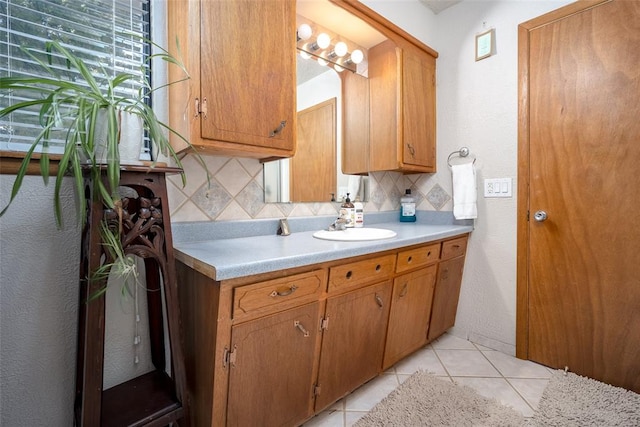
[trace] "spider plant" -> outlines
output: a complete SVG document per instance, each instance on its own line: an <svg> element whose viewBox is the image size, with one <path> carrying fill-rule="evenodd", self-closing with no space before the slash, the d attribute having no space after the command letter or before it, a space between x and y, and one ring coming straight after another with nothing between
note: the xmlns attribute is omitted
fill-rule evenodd
<svg viewBox="0 0 640 427"><path fill-rule="evenodd" d="M121 245L120 234L117 225L111 225L105 220L100 221L100 234L106 258L106 262L90 273L87 279L91 282L98 282L105 283L111 274L115 274L122 279L122 294L133 295L133 287L141 285L139 278L140 274L134 255L127 255ZM107 291L106 284L97 291L88 297L90 301L101 296Z"/></svg>
<svg viewBox="0 0 640 427"><path fill-rule="evenodd" d="M84 224L87 209L84 192L84 170L89 169L93 186L93 195L111 209L117 206L120 174L120 159L118 150L119 134L118 116L123 111L139 117L151 141L153 150L173 159L180 168L180 160L170 144L166 133L173 133L189 144L185 138L160 120L144 100L149 94L166 86L190 79L189 75L183 64L162 47L154 43L159 52L149 56L147 62L157 57L172 66L178 66L184 73L184 78L156 88L151 87L145 73L120 72L110 77L103 68L98 78L83 60L57 41L47 41L45 46L46 60L39 58L33 50L23 49L40 69L40 77L18 76L0 77L0 91L19 91L32 94L32 100L16 102L0 111L0 119L18 110L37 108L39 112L40 131L25 154L13 185L9 202L0 213L1 218L19 192L29 164L37 147L42 147L39 163L41 175L46 186L49 177L51 158L48 152L52 133L61 131L65 135L63 152L59 161L54 192L54 213L58 227L62 227L62 210L60 200L60 193L63 176L72 175L77 195L79 216ZM106 126L106 160L101 160L96 154L97 128ZM119 95L118 88L133 81L143 84L137 94L126 96ZM57 64L62 63L70 70L75 71L77 76L74 80L63 77ZM99 178L106 172L106 184ZM186 177L182 174L183 186Z"/></svg>

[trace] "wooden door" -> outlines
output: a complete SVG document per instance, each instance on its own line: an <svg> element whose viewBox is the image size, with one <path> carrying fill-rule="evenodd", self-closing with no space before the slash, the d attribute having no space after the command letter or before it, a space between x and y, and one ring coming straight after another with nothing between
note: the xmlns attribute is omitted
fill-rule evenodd
<svg viewBox="0 0 640 427"><path fill-rule="evenodd" d="M232 348L234 352L230 368L227 422L228 426L248 426L252 425L271 426L296 425L311 415L313 410L313 398L314 362L317 356L316 348L319 319L320 302L308 305L234 326L232 330Z"/></svg>
<svg viewBox="0 0 640 427"><path fill-rule="evenodd" d="M585 2L575 3L520 26L520 104L519 157L518 318L517 355L549 366L563 369L640 392L640 258L639 254L640 224L636 217L640 206L640 48L640 2L633 1Z"/></svg>
<svg viewBox="0 0 640 427"><path fill-rule="evenodd" d="M327 299L325 318L329 322L323 333L318 380L319 393L316 399L315 411L319 411L377 375L381 371L385 336L389 312L391 293L391 282L389 281Z"/></svg>
<svg viewBox="0 0 640 427"><path fill-rule="evenodd" d="M397 277L394 281L390 314L384 358L383 369L387 369L405 356L416 350L425 344L427 340L427 332L429 325L436 274L437 264Z"/></svg>
<svg viewBox="0 0 640 427"><path fill-rule="evenodd" d="M188 70L200 73L202 103L206 100L207 117L202 116L201 127L202 138L278 149L291 150L294 146L293 138L295 129L295 91L291 89L295 83L295 2L291 0L269 1L236 0L232 1L201 1L201 61L199 70Z"/></svg>
<svg viewBox="0 0 640 427"><path fill-rule="evenodd" d="M305 202L330 201L332 193L337 195L336 138L336 97L298 112L297 123L297 151L295 155L290 161L290 198L292 202Z"/></svg>

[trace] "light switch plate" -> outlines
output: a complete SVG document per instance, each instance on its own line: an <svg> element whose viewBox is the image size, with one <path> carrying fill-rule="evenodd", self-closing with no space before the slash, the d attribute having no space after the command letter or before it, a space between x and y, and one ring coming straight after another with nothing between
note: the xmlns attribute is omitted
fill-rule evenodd
<svg viewBox="0 0 640 427"><path fill-rule="evenodd" d="M512 178L493 178L491 179L484 179L484 198L508 198L512 197Z"/></svg>

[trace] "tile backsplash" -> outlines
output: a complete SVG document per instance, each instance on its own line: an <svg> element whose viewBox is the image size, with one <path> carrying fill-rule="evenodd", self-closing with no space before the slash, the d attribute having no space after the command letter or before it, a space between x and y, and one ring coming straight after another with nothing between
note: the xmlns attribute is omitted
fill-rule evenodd
<svg viewBox="0 0 640 427"><path fill-rule="evenodd" d="M201 156L209 172L209 181L205 169L195 156L189 155L182 160L187 183L183 187L180 175L169 176L167 188L172 222L199 221L217 221L293 217L300 217L337 214L339 203L264 203L263 184L263 166L258 160L239 157ZM396 172L374 172L369 175L369 201L365 203L365 212L377 212L398 210L400 199L406 188L411 188L418 210L452 210L451 190L444 188L437 180L437 174L422 174L406 175Z"/></svg>

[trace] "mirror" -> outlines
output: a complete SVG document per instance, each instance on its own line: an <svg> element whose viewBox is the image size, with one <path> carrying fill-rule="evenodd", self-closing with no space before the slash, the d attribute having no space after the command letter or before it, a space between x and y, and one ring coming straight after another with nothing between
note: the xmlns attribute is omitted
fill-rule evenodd
<svg viewBox="0 0 640 427"><path fill-rule="evenodd" d="M320 65L315 59L305 59L298 55L297 60L298 154L291 159L286 159L264 163L264 195L266 203L277 202L328 202L334 200L341 201L348 191L352 200L368 201L368 176L343 175L340 160L342 149L342 88L340 76L332 67ZM342 39L354 42L356 46L366 49L385 40L384 36L359 19L327 0L297 0L297 12L300 20L313 22L328 30ZM310 123L316 123L301 119L300 115L327 102L335 98L335 120L333 126L333 150L328 148L313 151L313 156L318 156L317 161L297 159L311 153L305 151L305 143L320 137L317 133L322 133L324 138L331 138L326 125L316 128L325 132L310 132ZM330 170L335 176L333 188L326 187L331 180L310 178L314 173L318 176ZM358 66L358 74L366 74L366 61ZM296 168L296 162L303 164L307 162L305 167ZM301 123L306 123L305 129L301 129ZM351 73L345 69L342 73ZM327 162L331 162L331 170ZM318 187L322 181L323 187ZM295 171L302 170L302 174Z"/></svg>

